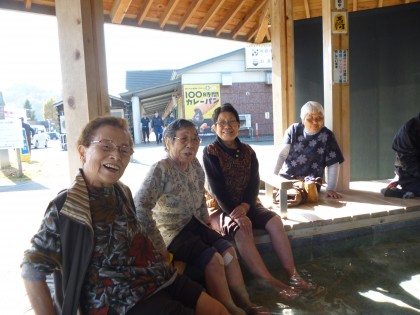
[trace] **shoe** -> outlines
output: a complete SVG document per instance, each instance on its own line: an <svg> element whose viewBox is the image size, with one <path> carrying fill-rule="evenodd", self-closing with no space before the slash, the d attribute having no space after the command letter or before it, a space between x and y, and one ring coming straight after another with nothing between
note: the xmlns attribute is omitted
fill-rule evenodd
<svg viewBox="0 0 420 315"><path fill-rule="evenodd" d="M317 285L316 284L309 281L305 281L296 271L290 278L289 280L289 284L293 287L300 289L307 290L312 290L316 289Z"/></svg>

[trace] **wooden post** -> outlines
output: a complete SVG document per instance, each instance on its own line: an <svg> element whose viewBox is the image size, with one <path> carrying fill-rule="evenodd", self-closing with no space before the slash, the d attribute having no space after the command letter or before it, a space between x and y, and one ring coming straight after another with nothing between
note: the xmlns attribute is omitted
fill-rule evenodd
<svg viewBox="0 0 420 315"><path fill-rule="evenodd" d="M345 158L345 162L341 164L340 171L340 175L337 190L345 190L349 189L350 177L350 102L349 93L350 89L349 72L349 31L347 5L347 0L322 0L323 14L323 49L324 71L324 95L325 123L334 133Z"/></svg>
<svg viewBox="0 0 420 315"><path fill-rule="evenodd" d="M81 165L77 151L77 139L82 129L88 121L98 116L110 114L110 104L107 83L106 62L105 57L103 4L102 0L56 0L55 3L58 26L61 66L63 85L63 102L66 125L66 133L70 178L72 179Z"/></svg>
<svg viewBox="0 0 420 315"><path fill-rule="evenodd" d="M274 143L276 148L278 148L284 133L288 126L295 121L295 83L294 60L294 41L293 18L293 2L290 0L271 0L271 27L272 49L272 82L273 104L273 113Z"/></svg>

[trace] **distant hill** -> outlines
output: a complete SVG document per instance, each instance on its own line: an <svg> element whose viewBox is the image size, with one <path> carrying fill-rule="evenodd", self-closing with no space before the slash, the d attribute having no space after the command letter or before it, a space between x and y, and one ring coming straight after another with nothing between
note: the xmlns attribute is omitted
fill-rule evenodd
<svg viewBox="0 0 420 315"><path fill-rule="evenodd" d="M43 113L43 108L44 104L48 99L52 98L56 102L62 100L62 90L47 89L43 89L36 86L25 84L20 84L18 85L13 85L6 89L2 90L3 96L4 101L6 105L14 105L14 107L19 109L23 109L25 101L29 100L35 113L37 120L44 120Z"/></svg>

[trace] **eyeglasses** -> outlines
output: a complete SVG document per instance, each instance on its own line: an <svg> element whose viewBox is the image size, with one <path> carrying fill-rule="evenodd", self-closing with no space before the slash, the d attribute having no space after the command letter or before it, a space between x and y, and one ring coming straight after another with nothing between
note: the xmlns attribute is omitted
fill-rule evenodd
<svg viewBox="0 0 420 315"><path fill-rule="evenodd" d="M174 139L178 139L181 144L186 144L191 141L194 144L200 144L202 140L199 136L190 138L186 137L174 137Z"/></svg>
<svg viewBox="0 0 420 315"><path fill-rule="evenodd" d="M231 127L237 127L239 123L238 121L234 120L229 121L225 121L221 120L222 121L218 121L214 124L223 128L227 126L228 124Z"/></svg>
<svg viewBox="0 0 420 315"><path fill-rule="evenodd" d="M108 152L112 152L118 149L118 152L124 157L130 157L134 152L134 151L130 146L124 145L118 146L113 143L112 140L104 139L100 140L96 140L89 142L92 144L99 144L100 147L103 151Z"/></svg>
<svg viewBox="0 0 420 315"><path fill-rule="evenodd" d="M311 123L317 122L316 123L324 121L324 117L318 117L316 118L306 118L306 122L307 121Z"/></svg>

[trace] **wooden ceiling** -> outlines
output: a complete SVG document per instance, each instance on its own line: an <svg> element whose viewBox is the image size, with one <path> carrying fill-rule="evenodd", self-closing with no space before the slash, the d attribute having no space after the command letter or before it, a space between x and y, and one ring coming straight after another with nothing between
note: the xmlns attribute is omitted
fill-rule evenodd
<svg viewBox="0 0 420 315"><path fill-rule="evenodd" d="M103 0L104 13L106 22L176 32L221 38L255 43L270 42L270 0ZM55 0L0 0L0 8L55 15ZM299 20L322 16L322 0L293 0L293 20ZM380 8L390 6L407 4L413 2L419 2L420 0L348 0L348 6L349 12Z"/></svg>

